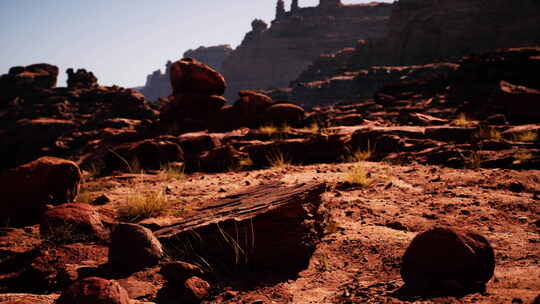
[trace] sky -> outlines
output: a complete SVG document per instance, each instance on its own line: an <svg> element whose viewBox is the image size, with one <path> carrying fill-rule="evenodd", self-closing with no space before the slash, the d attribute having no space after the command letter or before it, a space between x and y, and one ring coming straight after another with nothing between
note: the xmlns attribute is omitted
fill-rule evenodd
<svg viewBox="0 0 540 304"><path fill-rule="evenodd" d="M269 22L274 19L276 0L90 0L0 0L0 74L6 74L10 67L44 62L60 67L59 86L65 86L67 68L84 68L94 73L102 85L119 85L125 87L143 86L147 75L158 69L163 69L166 61L180 59L186 50L204 46L228 44L235 48L251 28L251 21L256 18ZM301 7L314 6L318 4L318 0L299 0ZM351 0L344 0L343 3L363 3L371 1ZM285 5L289 9L291 0L286 0ZM383 0L382 2L394 2L391 0Z"/></svg>

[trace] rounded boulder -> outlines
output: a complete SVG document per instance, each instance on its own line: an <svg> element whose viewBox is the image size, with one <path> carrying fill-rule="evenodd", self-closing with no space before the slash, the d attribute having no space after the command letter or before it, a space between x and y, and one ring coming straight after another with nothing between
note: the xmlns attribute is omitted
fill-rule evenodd
<svg viewBox="0 0 540 304"><path fill-rule="evenodd" d="M56 302L56 304L129 304L130 302L129 297L127 292L120 284L115 281L107 280L95 277L89 277L77 282L73 284L63 292Z"/></svg>
<svg viewBox="0 0 540 304"><path fill-rule="evenodd" d="M185 58L173 63L170 68L170 79L174 95L187 92L194 93L198 93L210 95L223 95L227 86L224 78L220 73L208 66L192 58Z"/></svg>
<svg viewBox="0 0 540 304"><path fill-rule="evenodd" d="M495 258L494 251L489 242L482 236L476 233L452 228L437 227L419 234L414 238L403 256L401 270L401 275L404 281L409 287L425 289L442 287L447 282L454 282L466 289L474 289L485 285L493 277L495 266Z"/></svg>

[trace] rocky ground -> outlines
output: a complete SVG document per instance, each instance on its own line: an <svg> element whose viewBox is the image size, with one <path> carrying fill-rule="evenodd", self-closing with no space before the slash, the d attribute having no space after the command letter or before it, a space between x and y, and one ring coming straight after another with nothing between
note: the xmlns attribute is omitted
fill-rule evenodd
<svg viewBox="0 0 540 304"><path fill-rule="evenodd" d="M225 106L224 91L227 83L219 73L192 59L181 60L171 64L172 95L160 105L150 105L142 95L117 87L100 87L91 72L69 70L69 88L54 88L58 69L47 64L13 68L0 82L5 93L0 100L2 169L0 195L6 203L2 204L0 239L0 303L245 303L393 303L412 301L430 303L533 303L540 290L539 244L540 152L538 107L539 87L533 72L538 60L538 48L500 51L466 59L451 70L460 77L430 79L397 82L377 91L373 99L349 100L344 104L306 109L251 91L243 91L233 106Z"/></svg>

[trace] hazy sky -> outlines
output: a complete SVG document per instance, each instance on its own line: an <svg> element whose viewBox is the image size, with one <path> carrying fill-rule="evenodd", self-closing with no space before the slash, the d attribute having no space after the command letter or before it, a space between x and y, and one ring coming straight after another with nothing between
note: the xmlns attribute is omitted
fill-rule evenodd
<svg viewBox="0 0 540 304"><path fill-rule="evenodd" d="M44 62L60 66L60 74L59 85L64 86L66 77L65 70L70 67L91 70L98 78L100 84L107 85L115 84L126 87L145 85L146 75L157 69L162 69L166 61L179 59L186 50L203 45L208 46L222 44L229 44L234 48L240 43L245 33L251 29L250 23L255 17L270 22L274 17L276 0L270 0L69 0L0 0L0 74L4 74L13 66ZM300 6L315 6L319 0L299 0ZM347 0L343 3L362 3L370 1ZM286 7L289 8L291 0L286 0Z"/></svg>

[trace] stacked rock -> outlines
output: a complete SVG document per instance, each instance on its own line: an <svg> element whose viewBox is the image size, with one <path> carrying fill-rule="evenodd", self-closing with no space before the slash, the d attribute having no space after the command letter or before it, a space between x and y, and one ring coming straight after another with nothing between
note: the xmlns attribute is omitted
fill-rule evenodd
<svg viewBox="0 0 540 304"><path fill-rule="evenodd" d="M173 63L170 68L170 79L173 90L173 94L166 110L162 112L161 121L177 127L181 131L201 130L206 128L210 121L218 115L220 110L225 105L226 100L223 96L227 85L222 75L210 67L192 58L185 58Z"/></svg>

